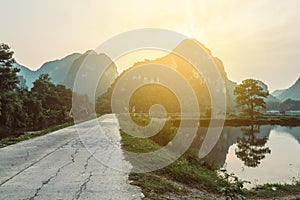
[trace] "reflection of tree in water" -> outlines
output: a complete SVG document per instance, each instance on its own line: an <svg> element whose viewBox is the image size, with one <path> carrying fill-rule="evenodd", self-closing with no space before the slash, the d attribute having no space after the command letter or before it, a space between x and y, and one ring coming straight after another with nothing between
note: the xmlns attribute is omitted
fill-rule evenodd
<svg viewBox="0 0 300 200"><path fill-rule="evenodd" d="M241 128L241 132L242 131L244 135L242 138L238 138L237 143L237 149L235 150L235 154L236 154L238 158L242 160L246 166L251 167L257 167L260 163L261 160L265 158L265 155L271 153L271 151L268 147L264 147L268 139L267 137L261 138L256 137L255 133L260 133L260 127L256 125L251 125L251 127L249 128Z"/></svg>

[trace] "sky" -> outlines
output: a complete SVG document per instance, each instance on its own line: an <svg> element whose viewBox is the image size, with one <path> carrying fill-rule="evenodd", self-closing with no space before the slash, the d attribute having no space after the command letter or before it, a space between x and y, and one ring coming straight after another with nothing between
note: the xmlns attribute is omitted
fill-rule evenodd
<svg viewBox="0 0 300 200"><path fill-rule="evenodd" d="M14 52L17 62L35 70L48 61L62 58L71 53L76 52L83 53L87 50L94 49L103 42L115 35L135 29L144 28L160 28L172 30L185 34L198 40L211 50L214 56L218 57L222 60L229 78L238 83L247 78L255 78L263 81L268 85L270 90L281 89L291 86L300 76L300 14L299 10L300 1L296 0L283 1L263 0L156 0L147 1L143 0L51 0L46 1L34 0L0 0L0 41L9 44Z"/></svg>

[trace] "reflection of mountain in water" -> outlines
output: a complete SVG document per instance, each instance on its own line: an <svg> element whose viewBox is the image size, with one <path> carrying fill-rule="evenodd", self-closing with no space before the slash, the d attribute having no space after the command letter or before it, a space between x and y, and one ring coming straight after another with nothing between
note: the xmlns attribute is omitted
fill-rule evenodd
<svg viewBox="0 0 300 200"><path fill-rule="evenodd" d="M300 145L300 127L286 127L278 126L273 130L276 130L278 132L284 132L290 135L297 140Z"/></svg>
<svg viewBox="0 0 300 200"><path fill-rule="evenodd" d="M237 141L245 136L244 132L242 130L249 128L250 127L224 127L224 128L220 137L217 143L211 152L203 159L206 163L214 168L221 168L224 166L228 152L229 149L232 145L237 143ZM207 131L207 128L201 127L198 131L195 141L192 145L192 149L196 150L197 153L200 148L202 143L205 135ZM271 126L261 126L260 128L260 132L256 134L255 135L255 140L262 140L265 138L269 138L270 132L273 127Z"/></svg>

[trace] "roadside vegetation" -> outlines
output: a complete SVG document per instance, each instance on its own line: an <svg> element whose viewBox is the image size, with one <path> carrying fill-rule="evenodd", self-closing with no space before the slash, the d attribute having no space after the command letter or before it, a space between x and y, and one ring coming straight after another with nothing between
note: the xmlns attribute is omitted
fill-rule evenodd
<svg viewBox="0 0 300 200"><path fill-rule="evenodd" d="M62 85L57 85L53 84L48 74L43 74L33 83L33 87L29 91L24 84L20 84L21 77L18 76L19 69L15 68L13 64L14 64L13 52L7 44L0 44L0 126L0 140L2 137L1 143L9 144L38 135L53 129L52 127L63 127L63 124L68 123L72 121L72 116L75 112L77 116L81 115L83 119L89 114L93 107L87 96L71 92L72 90ZM76 102L76 107L72 109L72 100ZM25 132L29 132L35 131L31 134Z"/></svg>
<svg viewBox="0 0 300 200"><path fill-rule="evenodd" d="M36 131L26 132L18 136L12 136L6 137L2 139L0 139L0 148L1 148L23 141L40 136L44 135L51 132L74 125L74 124L75 123L70 121L63 124L51 127L38 131Z"/></svg>
<svg viewBox="0 0 300 200"><path fill-rule="evenodd" d="M225 126L249 126L253 124L260 125L270 125L293 126L299 126L300 122L300 116L298 115L267 115L259 114L253 121L248 117L250 116L240 115L228 115L225 120L224 123ZM200 119L201 120L192 118L186 120L199 120L200 125L202 127L208 127L212 119L211 118L205 116L201 116ZM172 115L169 119L175 123L175 124L179 124L182 118L178 115ZM213 119L214 120L218 121L218 119Z"/></svg>
<svg viewBox="0 0 300 200"><path fill-rule="evenodd" d="M292 199L297 200L295 199L300 199L300 182L298 181L291 184L266 184L262 186L258 186L255 188L251 190L245 192L245 195L250 198L253 199L260 199L264 198L264 199L277 197L278 198L282 197L287 197L288 199Z"/></svg>

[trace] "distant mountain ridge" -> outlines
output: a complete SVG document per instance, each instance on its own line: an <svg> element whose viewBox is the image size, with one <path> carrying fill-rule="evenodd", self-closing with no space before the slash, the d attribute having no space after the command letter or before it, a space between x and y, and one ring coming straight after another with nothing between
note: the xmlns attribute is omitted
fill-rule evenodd
<svg viewBox="0 0 300 200"><path fill-rule="evenodd" d="M18 74L19 76L23 76L26 81L26 85L30 90L33 86L33 82L42 74L48 73L55 85L56 84L62 84L73 63L75 59L79 58L82 55L78 53L73 53L61 59L56 60L47 62L42 65L38 70L34 71L24 66L17 63L13 65L21 71Z"/></svg>
<svg viewBox="0 0 300 200"><path fill-rule="evenodd" d="M108 64L111 64L101 81L102 87L98 86L96 93L96 96L98 96L106 91L110 86L118 75L117 66L113 63L109 57L104 54L98 54L92 51L88 51L84 54L74 53L57 60L49 61L43 64L38 70L34 71L16 62L14 66L21 70L18 74L22 86L26 85L30 90L33 86L33 83L41 74L48 73L55 84L62 84L69 88L72 88L79 68L88 54L89 56L89 64L94 67L104 67ZM228 79L223 63L219 58L213 57L211 51L198 42L206 51L210 56L211 54L213 60L216 64L226 85L228 108L235 110L235 98L233 93L234 89L238 84ZM300 77L290 88L282 90L277 90L270 94L270 96L265 100L268 102L283 102L289 99L296 100L300 100ZM165 64L182 71L188 79L192 74L187 73L183 68L188 65L176 56L171 54L151 61L146 61L135 63L134 66L153 62ZM183 42L174 49L174 51L184 51L188 50L190 42L195 41L191 39ZM267 85L260 81L260 85L266 90L268 90ZM91 79L87 78L87 84L96 78L95 76ZM83 88L81 92L85 92ZM90 98L92 98L90 94Z"/></svg>
<svg viewBox="0 0 300 200"><path fill-rule="evenodd" d="M51 78L53 83L65 85L67 87L72 89L79 68L83 62L87 63L95 68L100 67L104 67L108 64L111 64L100 81L96 92L96 96L98 96L106 91L107 89L118 75L117 68L110 58L104 54L98 54L93 51L88 51L83 54L78 53L74 53L67 56L61 59L58 59L53 61L49 61L43 64L39 69L35 71L31 70L25 66L18 64L20 63L15 62L13 66L21 70L18 74L20 80L25 80L25 83L22 83L22 86L26 85L30 90L33 86L33 82L38 79L41 74L48 74ZM89 77L84 84L90 84L92 79L93 78ZM82 91L76 91L84 94L85 92L83 89ZM88 94L92 100L91 94ZM90 76L93 76L92 73Z"/></svg>
<svg viewBox="0 0 300 200"><path fill-rule="evenodd" d="M272 93L272 95L278 99L282 102L288 99L296 100L300 100L300 76L297 81L290 87L287 89L281 90L277 90Z"/></svg>
<svg viewBox="0 0 300 200"><path fill-rule="evenodd" d="M274 95L270 94L269 95L266 99L265 97L265 101L267 102L279 102L279 101ZM263 88L265 92L269 92L269 89L267 85L263 82L259 80L258 81L258 85L262 87Z"/></svg>
<svg viewBox="0 0 300 200"><path fill-rule="evenodd" d="M95 99L102 94L107 91L107 90L118 76L117 67L113 61L106 55L102 53L97 54L95 51L90 50L83 54L73 62L62 84L69 88L73 88L75 80L78 75L78 70L79 72L80 67L83 67L84 71L88 73L84 74L81 74L81 76L84 76L84 83L80 83L76 88L75 92L87 94L93 103ZM102 69L106 69L104 73L101 77L97 72ZM98 83L95 91L90 90L91 86L96 84L94 83Z"/></svg>

